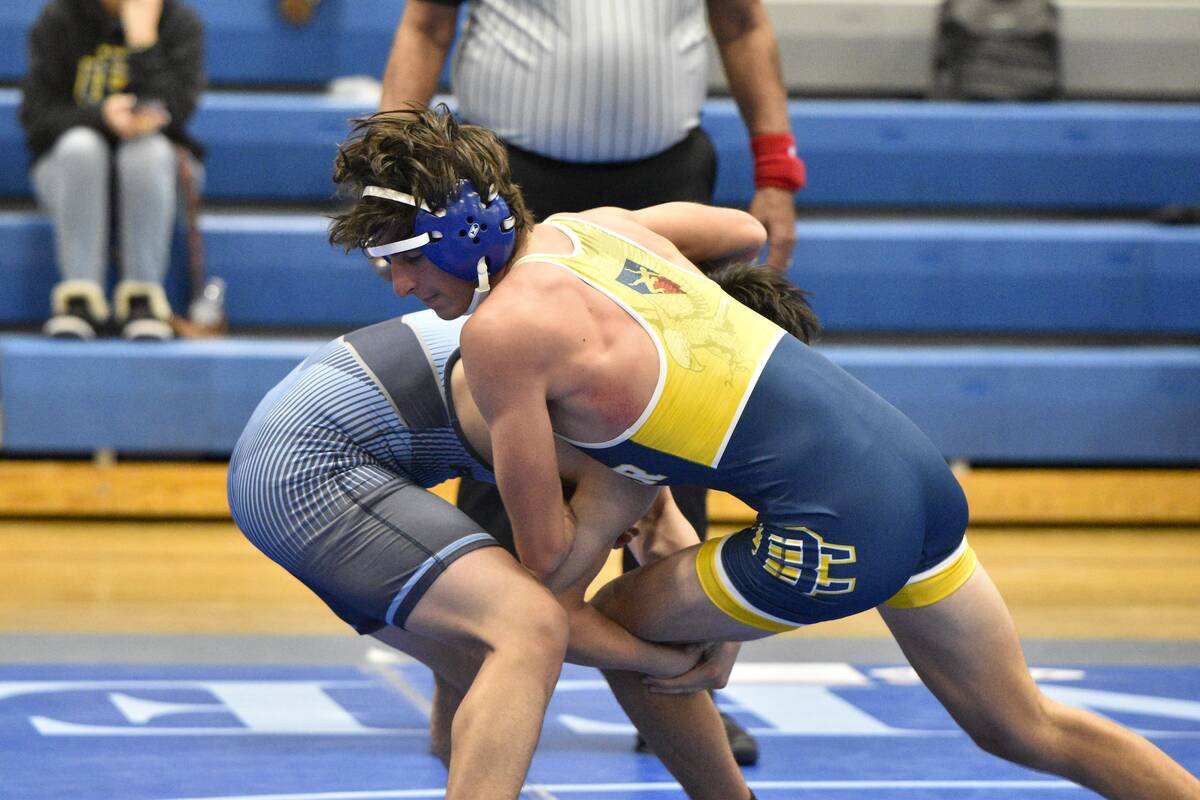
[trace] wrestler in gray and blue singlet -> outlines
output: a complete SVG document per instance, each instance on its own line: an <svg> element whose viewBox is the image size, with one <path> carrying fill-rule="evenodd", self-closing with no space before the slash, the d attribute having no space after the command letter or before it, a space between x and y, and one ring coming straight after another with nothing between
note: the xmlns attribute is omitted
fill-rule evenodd
<svg viewBox="0 0 1200 800"><path fill-rule="evenodd" d="M494 477L463 446L447 401L446 374L456 352L462 320L446 323L427 310L360 329L330 342L299 365L261 401L234 448L228 473L228 496L234 520L249 540L323 599L339 617L364 634L388 625L402 626L417 601L449 563L472 550L498 543L464 514L426 489L462 474L494 482Z"/></svg>

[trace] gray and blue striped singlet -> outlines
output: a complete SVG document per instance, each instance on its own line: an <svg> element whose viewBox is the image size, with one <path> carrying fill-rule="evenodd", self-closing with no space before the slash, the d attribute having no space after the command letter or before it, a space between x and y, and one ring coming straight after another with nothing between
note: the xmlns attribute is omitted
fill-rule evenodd
<svg viewBox="0 0 1200 800"><path fill-rule="evenodd" d="M447 368L457 350L461 324L446 324L426 310L355 331L326 344L286 376L260 403L235 446L229 467L228 498L234 520L253 545L309 586L342 618L363 633L390 624L401 625L422 594L452 559L496 541L453 506L424 490L456 475L494 481L490 472L463 446L447 401Z"/></svg>

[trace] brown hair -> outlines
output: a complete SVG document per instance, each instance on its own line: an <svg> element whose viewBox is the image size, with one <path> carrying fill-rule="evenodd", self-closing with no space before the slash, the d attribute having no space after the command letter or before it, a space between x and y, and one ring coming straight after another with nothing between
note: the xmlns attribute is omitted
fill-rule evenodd
<svg viewBox="0 0 1200 800"><path fill-rule="evenodd" d="M757 313L773 322L798 339L810 344L820 331L819 319L808 303L809 293L797 287L773 267L756 265L753 261L725 261L712 265L700 265L702 270L733 298Z"/></svg>
<svg viewBox="0 0 1200 800"><path fill-rule="evenodd" d="M512 181L505 147L490 129L458 122L444 103L432 109L417 105L353 120L352 135L338 148L333 175L340 196L355 202L347 212L333 216L328 240L348 250L412 235L417 209L385 199L360 195L364 186L373 185L406 192L433 209L443 207L462 179L470 180L483 195L492 186L507 203L516 221L517 248L534 223L517 185Z"/></svg>

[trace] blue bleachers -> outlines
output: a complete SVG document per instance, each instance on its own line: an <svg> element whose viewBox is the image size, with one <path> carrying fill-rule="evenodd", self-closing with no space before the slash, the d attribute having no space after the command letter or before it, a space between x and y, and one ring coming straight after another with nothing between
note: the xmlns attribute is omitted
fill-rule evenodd
<svg viewBox="0 0 1200 800"><path fill-rule="evenodd" d="M1105 219L1054 221L1057 212L1137 215L1169 205L1200 206L1200 105L1153 103L954 104L911 101L792 101L788 107L811 181L797 201L806 212L798 224L792 279L809 290L829 333L951 333L967 341L982 334L1101 335L1127 343L1122 346L945 345L933 347L820 345L824 352L911 415L950 459L1021 464L1200 464L1200 346L1145 346L1147 337L1196 337L1200 326L1200 227ZM208 147L206 196L212 205L201 220L209 272L228 281L228 310L234 329L347 329L418 308L416 301L396 299L357 254L343 255L326 244L323 211L332 208L331 164L349 119L369 111L361 102L310 93L211 91L203 99L191 129ZM225 456L261 394L318 345L318 339L235 338L154 345L52 342L30 334L0 335L0 453L84 454L105 447L127 454ZM315 84L346 73L379 76L401 3L324 0L310 26L290 28L277 20L275 4L212 0L201 5L208 29L209 74L213 85ZM51 227L39 213L0 212L0 325L35 326L46 316L53 275ZM719 153L717 202L744 207L753 193L746 133L731 100L712 99L701 118ZM27 159L17 118L19 91L0 88L0 196L29 202ZM24 30L41 2L23 2L0 8L0 81L23 70ZM182 242L178 242L169 289L176 308L183 308ZM963 210L1028 213L1025 219L964 219Z"/></svg>
<svg viewBox="0 0 1200 800"><path fill-rule="evenodd" d="M831 358L890 400L922 427L947 456L979 462L1018 461L1025 463L1200 463L1200 349L1184 347L1061 348L1041 347L945 347L927 348L832 346L822 348ZM0 337L0 387L4 394L3 441L6 452L86 453L109 446L127 453L166 455L226 455L255 406L267 390L319 344L313 340L270 341L243 339L146 344L118 342L61 343L34 336Z"/></svg>
<svg viewBox="0 0 1200 800"><path fill-rule="evenodd" d="M1007 208L1091 210L1152 209L1172 204L1200 205L1200 106L1137 103L961 104L908 101L791 101L792 125L809 168L810 186L797 197L803 207ZM346 136L349 119L370 110L359 103L320 95L211 92L204 98L190 129L209 149L206 196L213 200L330 201L333 191L330 176L336 144ZM719 152L717 203L744 207L752 194L750 155L745 130L731 101L715 99L706 102L702 122ZM27 159L17 118L18 90L0 90L0 152L7 156L0 177L0 195L28 196Z"/></svg>
<svg viewBox="0 0 1200 800"><path fill-rule="evenodd" d="M798 222L792 281L814 292L813 303L831 331L984 332L1200 334L1200 228L1147 223L916 221L813 221ZM227 280L229 317L234 326L356 326L417 308L416 301L395 299L386 283L375 277L358 254L344 255L326 242L327 218L314 214L214 214L202 221L209 273ZM54 274L48 263L53 239L48 220L33 213L0 213L0 270L7 290L0 294L0 324L35 324L46 317ZM177 308L182 297L180 277L172 286Z"/></svg>
<svg viewBox="0 0 1200 800"><path fill-rule="evenodd" d="M403 11L403 0L323 0L308 24L296 27L285 22L279 14L276 0L249 2L242 0L200 0L190 3L204 21L206 70L211 84L319 85L341 75L365 74L377 76L382 73L397 21ZM0 81L17 81L25 74L27 63L27 34L46 0L9 0L0 6Z"/></svg>

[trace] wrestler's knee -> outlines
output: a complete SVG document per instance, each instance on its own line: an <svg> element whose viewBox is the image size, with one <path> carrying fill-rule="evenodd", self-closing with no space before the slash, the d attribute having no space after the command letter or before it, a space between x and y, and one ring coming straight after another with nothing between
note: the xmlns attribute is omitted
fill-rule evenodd
<svg viewBox="0 0 1200 800"><path fill-rule="evenodd" d="M553 664L556 671L565 655L569 636L569 627L567 613L560 603L548 592L540 591L526 592L522 599L519 613L507 615L503 623L503 638L497 642L497 649L503 647L513 649L534 661L544 661L548 664Z"/></svg>
<svg viewBox="0 0 1200 800"><path fill-rule="evenodd" d="M1021 710L1015 713L1009 708L1001 706L991 707L988 711L960 721L965 731L980 748L993 755L1018 764L1037 769L1052 760L1061 736L1060 716L1054 703L1040 693L1034 702L1021 704Z"/></svg>

